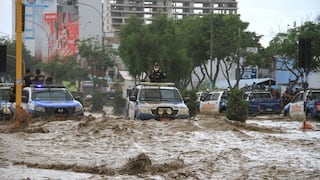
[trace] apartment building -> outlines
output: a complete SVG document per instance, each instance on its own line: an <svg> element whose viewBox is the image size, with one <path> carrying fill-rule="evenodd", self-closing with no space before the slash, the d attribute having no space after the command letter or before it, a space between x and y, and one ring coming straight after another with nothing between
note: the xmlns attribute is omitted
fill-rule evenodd
<svg viewBox="0 0 320 180"><path fill-rule="evenodd" d="M237 14L238 5L236 0L104 0L104 12L106 17L105 28L104 26L105 32L118 32L121 25L127 23L129 17L133 15L143 18L145 23L148 24L152 22L152 18L158 13L165 15L169 18L180 19L189 16L195 16L213 13L218 14Z"/></svg>

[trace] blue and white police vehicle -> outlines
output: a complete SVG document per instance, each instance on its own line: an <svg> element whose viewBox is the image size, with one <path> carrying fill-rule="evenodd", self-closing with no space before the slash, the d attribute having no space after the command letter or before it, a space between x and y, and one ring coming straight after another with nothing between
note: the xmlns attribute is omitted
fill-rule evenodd
<svg viewBox="0 0 320 180"><path fill-rule="evenodd" d="M189 98L183 99L179 90L175 87L173 83L153 83L147 82L138 85L133 89L128 99L127 106L127 114L130 120L131 119L148 120L152 119L159 120L169 119L167 120L180 119L189 119L189 109L185 103L186 100L187 102Z"/></svg>
<svg viewBox="0 0 320 180"><path fill-rule="evenodd" d="M10 93L12 86L13 88L13 83L0 83L0 120L8 120L12 119L13 115L12 109L11 106L12 103L8 100L10 100Z"/></svg>
<svg viewBox="0 0 320 180"><path fill-rule="evenodd" d="M68 89L61 85L52 85L36 84L29 87L24 87L22 93L22 101L21 105L23 109L28 111L31 115L31 117L55 116L65 116L63 117L72 116L80 116L84 115L83 105L78 101L74 99L74 98ZM15 110L15 103L13 103L13 107Z"/></svg>

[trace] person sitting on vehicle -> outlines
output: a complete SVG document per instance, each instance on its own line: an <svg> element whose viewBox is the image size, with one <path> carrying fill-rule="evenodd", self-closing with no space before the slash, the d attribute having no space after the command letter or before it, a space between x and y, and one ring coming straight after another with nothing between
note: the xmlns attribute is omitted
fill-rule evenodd
<svg viewBox="0 0 320 180"><path fill-rule="evenodd" d="M10 87L9 96L9 102L15 102L16 98L16 83L14 82L13 86Z"/></svg>
<svg viewBox="0 0 320 180"><path fill-rule="evenodd" d="M166 80L166 75L165 73L161 71L159 64L157 62L154 64L154 68L149 75L149 78L150 82L162 82Z"/></svg>
<svg viewBox="0 0 320 180"><path fill-rule="evenodd" d="M43 83L45 79L45 76L41 74L41 73L40 69L36 69L36 74L34 79L35 83Z"/></svg>
<svg viewBox="0 0 320 180"><path fill-rule="evenodd" d="M52 72L49 77L46 78L45 83L48 84L53 84L55 81L55 74L56 73Z"/></svg>
<svg viewBox="0 0 320 180"><path fill-rule="evenodd" d="M34 76L30 69L31 68L26 68L24 78L23 76L23 81L24 87L29 87L32 83L33 82L35 77Z"/></svg>
<svg viewBox="0 0 320 180"><path fill-rule="evenodd" d="M281 98L281 108L285 108L283 107L286 106L291 100L291 99L290 95L287 90L283 93L283 94Z"/></svg>

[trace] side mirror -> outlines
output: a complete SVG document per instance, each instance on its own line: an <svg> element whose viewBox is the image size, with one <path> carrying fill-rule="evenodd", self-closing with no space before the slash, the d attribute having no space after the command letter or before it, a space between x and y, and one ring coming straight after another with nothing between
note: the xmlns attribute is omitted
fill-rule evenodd
<svg viewBox="0 0 320 180"><path fill-rule="evenodd" d="M190 101L190 97L184 97L184 101L185 103L189 103Z"/></svg>
<svg viewBox="0 0 320 180"><path fill-rule="evenodd" d="M22 96L22 102L27 103L28 103L28 97L26 96Z"/></svg>
<svg viewBox="0 0 320 180"><path fill-rule="evenodd" d="M75 96L74 99L78 101L82 104L83 103L83 99L79 96Z"/></svg>
<svg viewBox="0 0 320 180"><path fill-rule="evenodd" d="M137 100L136 96L130 96L129 99L130 101L134 101L134 102Z"/></svg>

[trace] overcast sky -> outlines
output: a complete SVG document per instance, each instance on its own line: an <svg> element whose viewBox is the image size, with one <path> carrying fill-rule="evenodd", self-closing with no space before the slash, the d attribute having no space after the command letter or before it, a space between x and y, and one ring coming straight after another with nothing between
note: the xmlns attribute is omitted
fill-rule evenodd
<svg viewBox="0 0 320 180"><path fill-rule="evenodd" d="M255 31L258 35L263 35L263 38L261 42L264 46L267 46L269 41L274 37L276 33L280 32L284 32L296 22L297 26L301 25L305 21L315 20L318 15L320 15L320 0L238 0L238 12L241 16L241 20L250 23L248 31ZM12 0L1 0L0 9L0 35L12 34Z"/></svg>

